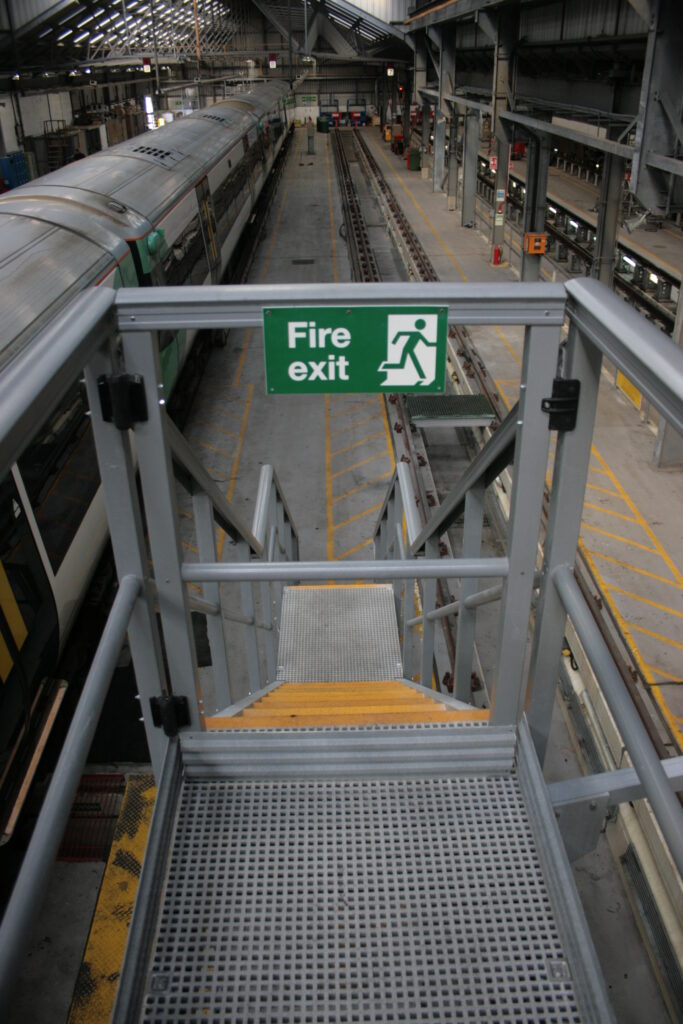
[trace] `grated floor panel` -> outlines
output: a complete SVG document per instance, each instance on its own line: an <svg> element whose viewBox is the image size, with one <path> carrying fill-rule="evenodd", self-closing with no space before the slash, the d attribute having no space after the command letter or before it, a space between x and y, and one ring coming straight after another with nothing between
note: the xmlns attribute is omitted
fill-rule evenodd
<svg viewBox="0 0 683 1024"><path fill-rule="evenodd" d="M202 1021L261 1024L343 1024L350 1022L534 1022L540 1024L572 1024L581 1020L571 977L515 775L461 778L274 781L185 781L141 1016L145 1024L185 1024Z"/></svg>
<svg viewBox="0 0 683 1024"><path fill-rule="evenodd" d="M290 682L346 682L396 679L402 677L402 665L393 593L391 586L349 587L312 587L298 586L288 588L284 591L278 655L278 679Z"/></svg>

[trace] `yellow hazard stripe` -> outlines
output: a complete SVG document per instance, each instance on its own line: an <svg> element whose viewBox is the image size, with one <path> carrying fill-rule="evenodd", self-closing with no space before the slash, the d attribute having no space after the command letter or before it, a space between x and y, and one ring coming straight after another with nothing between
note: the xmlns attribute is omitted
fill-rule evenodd
<svg viewBox="0 0 683 1024"><path fill-rule="evenodd" d="M115 834L105 872L84 957L77 980L67 1024L105 1024L110 1020L115 998L147 840L156 793L153 776L147 775L130 776L127 783Z"/></svg>
<svg viewBox="0 0 683 1024"><path fill-rule="evenodd" d="M2 562L0 560L0 606L8 625L17 649L21 650L27 636L27 629L21 612L13 592ZM4 640L0 636L0 679L4 682L8 677L13 664L12 658Z"/></svg>

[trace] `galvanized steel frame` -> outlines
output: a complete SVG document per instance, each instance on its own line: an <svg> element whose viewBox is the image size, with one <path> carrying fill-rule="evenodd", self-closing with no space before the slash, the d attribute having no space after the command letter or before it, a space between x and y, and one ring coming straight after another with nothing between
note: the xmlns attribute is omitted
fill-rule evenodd
<svg viewBox="0 0 683 1024"><path fill-rule="evenodd" d="M407 560L398 535L395 546L400 558L382 563L300 563L297 568L272 561L260 564L183 566L172 516L172 448L159 399L160 374L154 331L164 328L259 325L263 306L353 304L402 306L416 302L401 286L328 286L122 290L117 295L98 289L80 296L31 345L18 354L0 376L0 473L6 473L41 425L34 409L53 410L83 365L93 408L93 419L121 585L77 715L49 797L2 929L1 990L7 991L28 927L32 891L39 882L69 807L70 784L80 771L89 733L130 618L129 634L138 677L146 675L147 692L162 693L165 686L135 487L134 462L127 436L102 420L95 402L97 374L122 360L111 342L117 328L123 333L122 353L126 371L142 373L151 419L135 429L147 514L157 509L161 526L155 541L156 582L167 641L178 656L173 685L188 696L194 724L199 725L194 688L195 665L185 584L190 579L276 580L338 577L388 579L501 576L512 610L504 619L503 634L517 661L523 658L538 527L524 524L521 549L513 546L509 559ZM547 735L548 691L554 691L565 613L567 609L606 689L606 695L679 870L683 867L683 815L665 771L626 705L626 694L592 626L570 572L581 509L578 502L559 510L565 486L557 476L551 500L552 539L547 548L538 637L532 659L533 698L531 710L536 738ZM576 455L580 463L569 479L569 487L585 480L586 456L578 451L589 444L599 362L592 349L607 354L676 428L683 431L683 353L595 281L573 281L566 286L572 329L566 367L584 379L584 412L577 435L562 442L557 472ZM524 516L526 492L538 489L540 472L533 465L548 448L537 400L547 390L564 313L564 287L543 285L427 285L416 288L423 302L448 305L450 323L527 324L522 405L493 447L507 455L514 434L520 477L513 500L513 521ZM267 533L257 544L272 559L278 549L297 557L296 535L288 531L284 502L264 497L269 512ZM514 722L519 715L518 669L511 685L497 694L492 721ZM443 509L422 531L409 514L409 549L413 555L443 530ZM159 730L151 738L157 776L166 777L160 766L168 744ZM493 467L487 455L479 462L471 486ZM544 369L532 383L528 374L529 352ZM263 510L254 529L263 534ZM551 596L550 587L558 591L561 605ZM629 792L630 781L613 791ZM233 524L232 510L221 507ZM518 613L523 603L527 619Z"/></svg>

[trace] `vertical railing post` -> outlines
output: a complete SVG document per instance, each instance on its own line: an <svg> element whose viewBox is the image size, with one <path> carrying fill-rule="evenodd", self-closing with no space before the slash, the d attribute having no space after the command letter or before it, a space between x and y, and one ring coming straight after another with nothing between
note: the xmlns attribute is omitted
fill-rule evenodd
<svg viewBox="0 0 683 1024"><path fill-rule="evenodd" d="M206 696L202 693L205 713L214 713L232 703L230 679L221 606L220 587L217 583L205 582L202 587L204 599L218 605L219 611L217 615L207 614L207 630L213 670L215 708L206 708ZM214 562L218 561L216 546L213 511L213 507L210 498L205 493L195 493L192 498L199 559L203 562Z"/></svg>
<svg viewBox="0 0 683 1024"><path fill-rule="evenodd" d="M541 409L542 400L550 396L557 363L560 334L560 326L534 326L526 328L517 425L513 482L508 530L509 573L503 584L498 662L493 691L491 724L510 724L516 722L521 712L526 651L549 442L548 416Z"/></svg>
<svg viewBox="0 0 683 1024"><path fill-rule="evenodd" d="M251 694L255 692L260 688L261 684L258 649L255 621L255 608L251 582L245 581L240 583L240 590L243 614L248 621L244 626L245 646L246 650L249 692ZM236 545L237 560L241 562L249 562L250 550L246 542L239 540Z"/></svg>
<svg viewBox="0 0 683 1024"><path fill-rule="evenodd" d="M135 467L128 433L103 420L97 383L99 377L113 373L114 361L110 352L100 351L84 370L92 425L116 569L119 580L130 574L142 581L142 587L133 609L128 628L128 638L133 661L143 720L155 779L159 780L168 741L162 730L153 725L149 700L164 694L167 688L150 579L147 552L137 489Z"/></svg>
<svg viewBox="0 0 683 1024"><path fill-rule="evenodd" d="M564 361L564 376L581 380L577 421L574 430L558 434L546 535L542 582L531 654L527 703L529 723L539 759L543 762L549 734L566 614L560 598L551 579L553 570L560 564L574 565L581 521L585 490L589 467L602 360L600 352L587 341L575 325L571 323Z"/></svg>
<svg viewBox="0 0 683 1024"><path fill-rule="evenodd" d="M267 678L269 683L274 682L276 675L276 662L275 643L273 625L273 604L276 599L274 595L278 594L279 584L267 581L262 581L260 586L261 598L261 610L265 636L265 647ZM277 499L274 482L271 485L268 500L268 511L266 535L264 545L264 561L270 558L269 552L271 533L277 513ZM273 561L280 561L279 540L276 530L272 554Z"/></svg>
<svg viewBox="0 0 683 1024"><path fill-rule="evenodd" d="M147 405L147 420L135 424L135 438L146 519L168 664L174 697L186 697L191 728L200 729L201 721L197 697L198 689L197 663L191 619L185 586L181 576L182 553L178 527L178 512L171 453L164 429L165 408L157 338L152 332L127 333L123 324L122 341L126 372L142 377Z"/></svg>
<svg viewBox="0 0 683 1024"><path fill-rule="evenodd" d="M434 578L424 579L423 585L422 608L423 617L422 636L421 683L427 690L432 688L434 653L435 623L427 618L429 612L433 611L436 606L437 580ZM438 558L439 550L438 537L432 537L425 544L425 559Z"/></svg>
<svg viewBox="0 0 683 1024"><path fill-rule="evenodd" d="M455 697L459 700L467 702L471 701L471 680L474 650L476 615L476 609L466 608L466 599L478 591L478 579L461 579L460 604L457 628L455 660ZM465 498L465 505L462 554L464 558L475 558L481 556L481 547L484 512L485 485L481 481L468 491Z"/></svg>

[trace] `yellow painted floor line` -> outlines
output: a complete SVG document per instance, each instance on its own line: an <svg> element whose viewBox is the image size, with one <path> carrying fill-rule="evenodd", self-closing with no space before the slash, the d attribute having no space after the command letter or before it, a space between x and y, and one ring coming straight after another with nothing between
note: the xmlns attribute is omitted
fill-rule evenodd
<svg viewBox="0 0 683 1024"><path fill-rule="evenodd" d="M96 907L84 956L75 987L67 1024L104 1024L110 1020L113 1008L149 830L156 793L153 777L149 775L136 775L128 778L119 816Z"/></svg>
<svg viewBox="0 0 683 1024"><path fill-rule="evenodd" d="M375 403L371 398L370 400L347 402L344 407L333 413L331 411L331 420L339 420L341 417L348 418L350 412L359 409L366 409Z"/></svg>
<svg viewBox="0 0 683 1024"><path fill-rule="evenodd" d="M339 523L335 523L333 527L335 531L347 526L354 522L355 522L368 515L378 511L383 507L383 502L381 502L369 507Z"/></svg>
<svg viewBox="0 0 683 1024"><path fill-rule="evenodd" d="M216 453L229 458L233 455L233 452L220 448L201 438L197 438L194 442L205 448Z"/></svg>
<svg viewBox="0 0 683 1024"><path fill-rule="evenodd" d="M614 486L619 492L642 528L648 536L674 577L683 585L683 575L680 571L647 522L638 508L632 500L599 452L593 447L592 451L600 462Z"/></svg>
<svg viewBox="0 0 683 1024"><path fill-rule="evenodd" d="M224 435L236 440L238 438L238 434L223 427L218 424L205 421L193 418L193 427L200 427L215 430Z"/></svg>
<svg viewBox="0 0 683 1024"><path fill-rule="evenodd" d="M339 455L352 450L370 441L384 436L384 430L382 429L341 448L336 449L331 451L331 457L334 458Z"/></svg>
<svg viewBox="0 0 683 1024"><path fill-rule="evenodd" d="M589 502L584 502L584 508L588 508L603 514L614 517L639 526L638 520L631 516L608 509L602 506L593 504Z"/></svg>
<svg viewBox="0 0 683 1024"><path fill-rule="evenodd" d="M582 530L588 530L617 541L631 547L653 554L659 554L656 548L639 543L621 535L616 534L588 523L582 522Z"/></svg>
<svg viewBox="0 0 683 1024"><path fill-rule="evenodd" d="M586 488L592 490L605 494L612 497L617 498L623 501L623 497L616 491L605 488L591 483L587 483Z"/></svg>
<svg viewBox="0 0 683 1024"><path fill-rule="evenodd" d="M349 431L369 424L377 422L377 415L373 415L363 419L346 425L342 428L331 433L331 439L348 434Z"/></svg>
<svg viewBox="0 0 683 1024"><path fill-rule="evenodd" d="M355 469L360 468L380 458L388 457L390 453L385 448L378 452L369 456L358 462L332 473L332 479L335 479L348 473Z"/></svg>
<svg viewBox="0 0 683 1024"><path fill-rule="evenodd" d="M619 566L633 572L672 587L679 589L679 584L675 581L629 563L591 548L586 548L586 550L592 557L600 559Z"/></svg>
<svg viewBox="0 0 683 1024"><path fill-rule="evenodd" d="M393 470L389 472L369 480L331 499L333 504L337 503L376 484L383 482L388 482L391 478L393 474Z"/></svg>
<svg viewBox="0 0 683 1024"><path fill-rule="evenodd" d="M673 677L667 676L665 672L660 668L648 664L646 667L655 675L665 677L661 680L656 680L650 684L655 686L662 685L679 685L683 684L683 678Z"/></svg>
<svg viewBox="0 0 683 1024"><path fill-rule="evenodd" d="M643 596L610 584L606 584L606 588L613 593L618 593L632 599L646 604L667 613L678 617L683 618L683 612L657 602Z"/></svg>
<svg viewBox="0 0 683 1024"><path fill-rule="evenodd" d="M337 560L342 560L354 553L367 547L372 544L374 538L370 537L362 542L350 548L336 556Z"/></svg>
<svg viewBox="0 0 683 1024"><path fill-rule="evenodd" d="M614 599L609 592L605 592L605 599L630 649L635 662L647 684L652 685L654 678L631 631L631 624L627 623L620 611ZM653 698L663 718L668 725L672 735L680 750L683 750L683 732L679 725L679 718L672 713L665 696L659 688L655 687L651 690ZM579 543L587 562L600 584L603 582L593 559L580 541Z"/></svg>
<svg viewBox="0 0 683 1024"><path fill-rule="evenodd" d="M650 637L660 642L678 649L683 650L683 643L682 643L657 632L646 628L635 623L631 622L629 624L630 628Z"/></svg>
<svg viewBox="0 0 683 1024"><path fill-rule="evenodd" d="M234 455L232 468L227 495L227 500L232 501L234 493L241 455L246 433L253 393L253 384L249 384L249 388L248 397L242 417L242 421L237 448ZM226 536L225 531L220 529L217 545L217 560L221 561Z"/></svg>
<svg viewBox="0 0 683 1024"><path fill-rule="evenodd" d="M494 329L502 339L507 349L516 363L521 367L522 361L513 347L510 341L500 327L494 324ZM512 383L515 381L511 380L508 382Z"/></svg>

